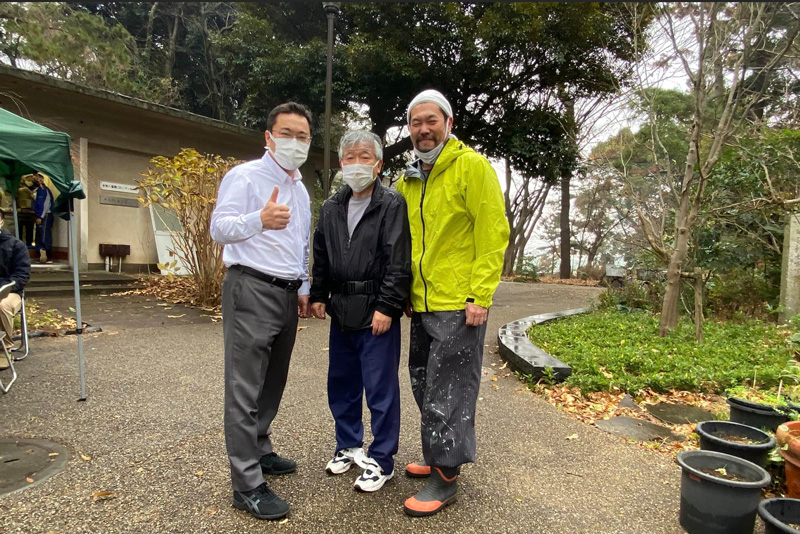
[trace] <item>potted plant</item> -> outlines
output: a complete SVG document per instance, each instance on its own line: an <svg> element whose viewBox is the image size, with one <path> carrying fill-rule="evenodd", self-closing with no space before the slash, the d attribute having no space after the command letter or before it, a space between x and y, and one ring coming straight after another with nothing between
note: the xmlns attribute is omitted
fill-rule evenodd
<svg viewBox="0 0 800 534"><path fill-rule="evenodd" d="M766 465L768 454L776 445L775 439L765 432L749 426L733 422L717 421L707 421L696 424L695 431L700 437L700 450L710 450L732 455L752 462L762 467Z"/></svg>
<svg viewBox="0 0 800 534"><path fill-rule="evenodd" d="M765 469L739 457L708 450L691 450L678 453L677 461L682 469L680 513L680 524L690 534L752 534L754 528L757 506L761 496L761 490L770 483L771 477Z"/></svg>
<svg viewBox="0 0 800 534"><path fill-rule="evenodd" d="M774 432L779 425L784 422L797 419L797 411L793 409L786 395L781 395L781 388L775 393L768 391L759 390L753 387L739 386L726 391L728 397L727 402L730 407L730 421L739 423L758 428L764 428Z"/></svg>
<svg viewBox="0 0 800 534"><path fill-rule="evenodd" d="M761 501L758 507L758 514L765 523L765 534L800 533L800 500L788 498L774 498Z"/></svg>
<svg viewBox="0 0 800 534"><path fill-rule="evenodd" d="M791 498L800 498L800 421L792 421L779 425L776 432L776 439L780 454L785 459L785 474L787 489L787 496Z"/></svg>

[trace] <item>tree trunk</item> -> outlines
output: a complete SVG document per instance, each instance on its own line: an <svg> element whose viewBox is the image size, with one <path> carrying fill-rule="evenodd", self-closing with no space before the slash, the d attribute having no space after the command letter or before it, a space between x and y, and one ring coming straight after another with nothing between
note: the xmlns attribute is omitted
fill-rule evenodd
<svg viewBox="0 0 800 534"><path fill-rule="evenodd" d="M502 276L506 277L514 275L514 262L517 238L518 232L514 214L512 213L511 200L512 170L508 158L505 158L505 175L506 187L504 193L504 198L505 210L510 229L509 242L504 254L504 262L502 272Z"/></svg>
<svg viewBox="0 0 800 534"><path fill-rule="evenodd" d="M694 271L695 310L696 341L699 343L703 341L703 324L704 320L703 313L703 290L704 286L701 268L695 266Z"/></svg>
<svg viewBox="0 0 800 534"><path fill-rule="evenodd" d="M515 272L520 272L523 266L524 259L525 255L525 250L528 240L523 236L521 236L520 243L518 243L517 257L515 263Z"/></svg>
<svg viewBox="0 0 800 534"><path fill-rule="evenodd" d="M504 254L504 260L502 272L502 276L505 277L513 276L514 272L514 263L516 248L516 241L517 233L512 230L512 232L509 238L509 242Z"/></svg>
<svg viewBox="0 0 800 534"><path fill-rule="evenodd" d="M560 279L571 279L571 258L570 203L570 187L571 171L565 171L561 177L561 202L560 225L561 256L560 271ZM571 143L575 143L576 135L576 129L574 107L575 102L568 94L562 85L559 86L559 99L565 107L565 126L566 142Z"/></svg>
<svg viewBox="0 0 800 534"><path fill-rule="evenodd" d="M560 223L560 249L561 253L560 266L560 279L567 279L571 278L571 270L570 255L571 250L570 243L571 241L569 209L570 211L570 177L569 173L564 173L561 178L561 211L559 219Z"/></svg>
<svg viewBox="0 0 800 534"><path fill-rule="evenodd" d="M174 65L177 45L177 38L181 13L177 10L173 19L173 26L170 35L164 69L164 76L167 78L171 78Z"/></svg>
<svg viewBox="0 0 800 534"><path fill-rule="evenodd" d="M153 32L155 15L159 5L159 2L154 2L149 11L146 27L146 36L143 56L148 68L150 67L150 60L152 48Z"/></svg>
<svg viewBox="0 0 800 534"><path fill-rule="evenodd" d="M689 248L690 231L696 206L690 211L690 205L692 193L692 185L694 181L695 165L698 159L698 151L700 126L697 119L693 126L692 135L683 178L678 210L675 222L675 245L669 260L667 276L667 282L659 325L659 336L664 337L677 326L678 314L678 305L680 293L680 276L683 262L687 256ZM699 194L695 198L695 202L699 202Z"/></svg>
<svg viewBox="0 0 800 534"><path fill-rule="evenodd" d="M223 102L220 87L219 78L216 71L215 59L213 49L213 45L210 38L210 33L208 27L208 14L205 3L201 3L201 27L202 33L204 54L206 62L207 82L211 104L213 117L221 120L225 119L224 115Z"/></svg>

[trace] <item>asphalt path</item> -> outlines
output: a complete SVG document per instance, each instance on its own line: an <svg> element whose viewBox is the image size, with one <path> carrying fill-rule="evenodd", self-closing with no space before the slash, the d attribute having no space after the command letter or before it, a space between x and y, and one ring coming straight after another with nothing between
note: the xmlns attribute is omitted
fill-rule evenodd
<svg viewBox="0 0 800 534"><path fill-rule="evenodd" d="M221 324L205 313L140 297L94 296L86 300L86 321L103 328L103 333L85 336L88 401L79 402L75 336L33 340L30 359L19 363L20 378L9 394L0 398L0 438L45 438L64 444L73 453L66 470L39 485L0 498L0 533L239 533L260 532L303 533L607 533L677 534L683 531L678 524L680 470L667 456L642 448L571 418L524 388L522 383L504 368L497 354L496 333L502 324L530 315L586 306L600 290L578 286L502 283L490 312L484 362L486 377L481 389L477 415L478 461L462 470L459 500L434 518L409 518L402 512L402 503L425 483L402 475L403 464L421 458L418 411L411 395L407 370L408 320L403 319L404 341L401 366L402 422L396 477L375 495L354 492L355 470L332 478L323 471L334 450L333 422L326 401L328 322L302 319L282 406L273 427L276 451L299 462L297 473L268 479L270 486L293 506L286 522L262 522L232 508L228 466L222 428L223 365ZM47 307L71 306L68 299L42 303ZM114 498L94 501L93 493L112 492Z"/></svg>

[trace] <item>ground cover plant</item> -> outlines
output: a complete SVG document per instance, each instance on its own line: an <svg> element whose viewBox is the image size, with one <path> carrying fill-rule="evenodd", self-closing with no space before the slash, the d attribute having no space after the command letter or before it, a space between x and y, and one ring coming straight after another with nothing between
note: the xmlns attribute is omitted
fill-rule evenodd
<svg viewBox="0 0 800 534"><path fill-rule="evenodd" d="M758 320L747 319L740 322L707 322L705 326L705 343L695 343L694 327L688 320L681 322L673 333L665 338L658 337L658 316L646 312L624 313L614 310L597 310L589 313L550 322L530 328L529 335L533 343L573 367L573 373L565 385L579 388L582 393L605 391L620 391L634 394L643 389L661 393L674 390L705 393L722 393L727 389L744 384L756 374L760 385L766 388L777 386L781 380L788 384L800 383L800 369L794 363L795 348L790 340L791 330Z"/></svg>

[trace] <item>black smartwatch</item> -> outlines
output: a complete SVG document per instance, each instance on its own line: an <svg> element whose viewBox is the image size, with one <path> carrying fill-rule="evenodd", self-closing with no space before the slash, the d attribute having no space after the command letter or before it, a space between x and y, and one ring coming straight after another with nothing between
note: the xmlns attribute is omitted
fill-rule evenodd
<svg viewBox="0 0 800 534"><path fill-rule="evenodd" d="M465 302L468 303L474 303L475 301L475 299L471 297L468 297Z"/></svg>

